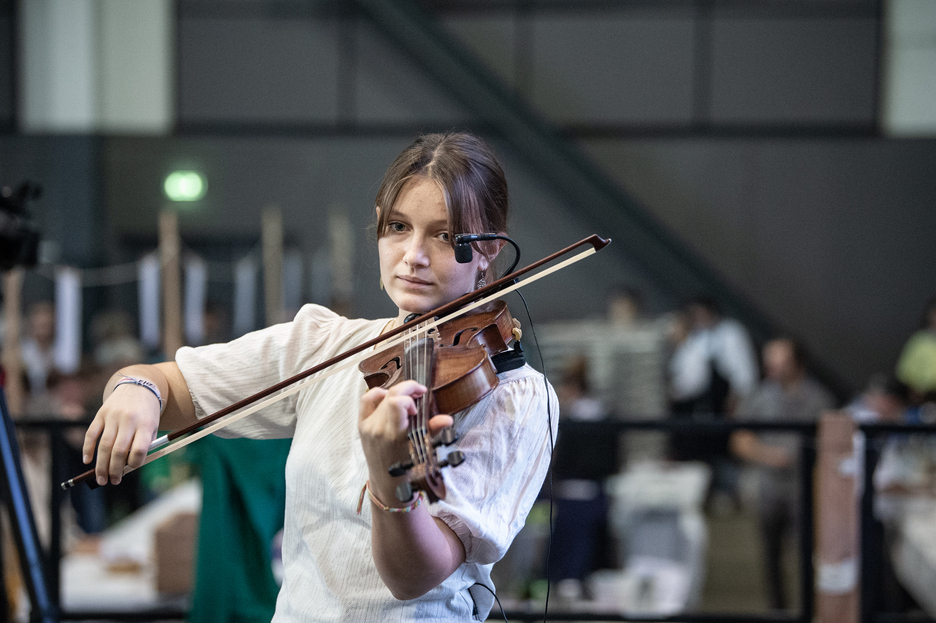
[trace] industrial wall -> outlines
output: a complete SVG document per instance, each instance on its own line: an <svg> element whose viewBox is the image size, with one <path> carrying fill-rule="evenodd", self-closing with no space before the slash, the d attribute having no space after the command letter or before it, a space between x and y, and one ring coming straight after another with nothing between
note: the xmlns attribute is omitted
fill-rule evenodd
<svg viewBox="0 0 936 623"><path fill-rule="evenodd" d="M672 233L674 243L687 246L783 330L803 339L813 353L856 388L874 372L888 370L934 288L936 216L936 139L884 137L881 132L883 7L873 0L599 2L558 0L549 2L426 2L421 4L541 116L553 124ZM260 207L281 205L291 242L310 257L323 242L329 212L345 211L358 233L354 258L355 312L371 316L390 312L377 287L376 257L366 231L379 179L388 162L420 130L471 129L489 135L504 162L513 191L513 228L528 261L595 231L534 170L435 83L348 2L217 2L185 0L176 3L176 129L173 136L19 136L12 132L0 137L0 176L5 184L29 176L49 183L40 218L67 258L88 263L116 262L155 242L156 211L165 203L159 185L167 172L183 166L203 169L211 187L207 198L181 217L183 238L204 246L226 239L244 247L257 237ZM645 290L653 313L673 307L680 297L655 285L624 248L612 246L605 253L528 293L535 316L544 320L601 314L608 285L630 282ZM0 127L12 127L16 109L15 48L9 42L15 13L10 2L0 18L0 117Z"/></svg>

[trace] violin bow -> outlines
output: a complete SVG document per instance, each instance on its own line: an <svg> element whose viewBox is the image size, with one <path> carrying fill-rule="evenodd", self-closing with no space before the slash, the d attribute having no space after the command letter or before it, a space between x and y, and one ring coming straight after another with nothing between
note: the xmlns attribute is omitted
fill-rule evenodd
<svg viewBox="0 0 936 623"><path fill-rule="evenodd" d="M142 466L184 447L235 422L356 364L370 356L367 350L381 343L388 347L401 343L406 337L401 334L415 324L407 323L385 333L222 409L188 426L159 437L152 442ZM420 331L427 331L489 302L565 268L595 253L610 244L611 240L594 234L580 241L482 287L422 315L415 319L416 324L427 319L436 318L420 327ZM96 487L93 468L85 472L61 483L61 488L66 490L86 481L91 488ZM587 249L545 270L521 280L519 278L585 245ZM123 474L139 469L127 466Z"/></svg>

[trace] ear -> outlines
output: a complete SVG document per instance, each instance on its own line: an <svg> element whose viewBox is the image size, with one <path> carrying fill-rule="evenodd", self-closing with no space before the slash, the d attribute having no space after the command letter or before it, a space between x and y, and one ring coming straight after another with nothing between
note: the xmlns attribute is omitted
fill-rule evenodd
<svg viewBox="0 0 936 623"><path fill-rule="evenodd" d="M489 257L485 257L485 255L480 253L478 254L479 260L479 268L481 271L485 271L490 267L490 263L494 261L507 242L503 240L496 239L475 244L485 245L484 246L485 251L489 251ZM507 235L500 231L499 235Z"/></svg>

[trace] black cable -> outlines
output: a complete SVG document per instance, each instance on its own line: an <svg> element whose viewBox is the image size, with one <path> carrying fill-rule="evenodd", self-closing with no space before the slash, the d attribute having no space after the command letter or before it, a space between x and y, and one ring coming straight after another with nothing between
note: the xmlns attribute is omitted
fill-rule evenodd
<svg viewBox="0 0 936 623"><path fill-rule="evenodd" d="M549 439L549 503L549 536L547 544L546 571L547 588L545 601L543 622L546 623L548 615L548 610L551 582L551 547L553 539L554 522L553 465L555 441L551 421L551 410L549 396L549 388L544 359L538 341L530 311L522 292L516 291L524 306L530 325L530 330L540 361L546 393L547 415L547 420Z"/></svg>
<svg viewBox="0 0 936 623"><path fill-rule="evenodd" d="M467 263L471 261L472 257L472 252L471 243L475 242L491 240L502 240L510 243L515 251L515 255L510 268L505 271L500 275L499 279L513 272L518 264L520 259L521 253L518 244L508 236L492 233L483 233L479 234L455 234L453 244L456 260L460 263Z"/></svg>
<svg viewBox="0 0 936 623"><path fill-rule="evenodd" d="M488 586L482 583L478 583L474 586L480 586L491 592L497 604L501 611L503 617L506 623L510 623L509 622L506 616L505 610L502 605L495 591Z"/></svg>
<svg viewBox="0 0 936 623"><path fill-rule="evenodd" d="M502 278L509 274L513 272L518 264L520 259L520 249L516 242L510 238L505 236L498 236L497 240L498 239L506 240L508 242L513 246L515 252L515 256L511 265L508 269L501 274L499 278ZM525 300L524 305L526 306Z"/></svg>

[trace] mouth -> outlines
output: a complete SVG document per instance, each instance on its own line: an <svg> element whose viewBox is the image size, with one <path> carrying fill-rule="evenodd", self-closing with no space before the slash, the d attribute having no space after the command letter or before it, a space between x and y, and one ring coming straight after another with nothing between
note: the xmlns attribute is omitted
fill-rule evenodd
<svg viewBox="0 0 936 623"><path fill-rule="evenodd" d="M433 285L432 282L421 279L411 276L398 276L397 278L405 284L411 287L415 287L420 288L429 286Z"/></svg>

